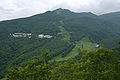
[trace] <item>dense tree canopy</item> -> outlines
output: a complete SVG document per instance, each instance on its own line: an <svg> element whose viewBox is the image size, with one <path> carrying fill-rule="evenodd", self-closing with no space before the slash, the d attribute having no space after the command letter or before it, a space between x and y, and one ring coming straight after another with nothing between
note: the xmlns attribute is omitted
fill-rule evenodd
<svg viewBox="0 0 120 80"><path fill-rule="evenodd" d="M120 55L116 52L115 51L102 48L100 48L95 51L88 52L84 52L82 53L83 55L81 59L79 60L74 59L70 59L62 63L57 63L53 65L52 63L51 66L48 62L49 58L49 56L48 52L45 51L43 54L43 58L42 60L36 57L35 58L35 59L29 62L24 68L20 67L14 68L15 69L11 68L9 71L9 75L8 73L7 76L8 80L120 80Z"/></svg>

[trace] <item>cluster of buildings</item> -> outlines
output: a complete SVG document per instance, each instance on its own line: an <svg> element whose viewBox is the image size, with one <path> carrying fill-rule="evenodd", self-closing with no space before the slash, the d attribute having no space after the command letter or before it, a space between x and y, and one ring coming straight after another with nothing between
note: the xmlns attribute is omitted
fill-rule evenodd
<svg viewBox="0 0 120 80"><path fill-rule="evenodd" d="M32 34L30 33L14 33L9 35L12 35L14 37L26 37L31 38Z"/></svg>
<svg viewBox="0 0 120 80"><path fill-rule="evenodd" d="M12 33L14 34L9 34L13 37L17 37L15 38L20 37L26 37L31 38L32 36L32 34L30 33ZM43 38L52 38L52 36L50 35L39 34L37 37L42 39Z"/></svg>
<svg viewBox="0 0 120 80"><path fill-rule="evenodd" d="M39 38L52 38L52 36L50 35L39 34L38 37Z"/></svg>

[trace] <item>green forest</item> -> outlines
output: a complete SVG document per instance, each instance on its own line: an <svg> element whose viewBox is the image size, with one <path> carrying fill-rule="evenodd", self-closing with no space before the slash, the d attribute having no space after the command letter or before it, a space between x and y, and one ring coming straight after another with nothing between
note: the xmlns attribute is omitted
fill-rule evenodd
<svg viewBox="0 0 120 80"><path fill-rule="evenodd" d="M120 49L120 47L113 50L107 49L106 50L103 46L95 51L84 51L79 53L82 55L81 59L73 58L67 60L63 62L49 62L50 58L49 53L48 51L44 51L42 54L42 59L38 58L39 57L34 57L34 59L30 61L29 61L27 65L23 67L12 67L9 69L9 73L5 76L7 77L3 79L2 80L6 79L4 80L119 80L120 78L120 54L118 52Z"/></svg>
<svg viewBox="0 0 120 80"><path fill-rule="evenodd" d="M101 15L97 15L90 12L75 13L67 9L60 9L62 8L52 11L48 11L44 13L35 15L29 17L10 20L2 21L0 21L0 79L5 80L61 80L120 80L120 76L119 78L120 72L120 43L118 44L120 40L120 12L110 13ZM47 38L45 36L46 34Z"/></svg>

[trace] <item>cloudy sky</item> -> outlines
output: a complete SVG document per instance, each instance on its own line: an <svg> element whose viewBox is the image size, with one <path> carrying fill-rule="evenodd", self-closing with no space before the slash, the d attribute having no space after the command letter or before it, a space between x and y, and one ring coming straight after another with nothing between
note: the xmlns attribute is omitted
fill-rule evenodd
<svg viewBox="0 0 120 80"><path fill-rule="evenodd" d="M37 14L42 13L48 10L54 10L58 8L68 9L75 12L91 12L99 15L100 14L108 13L111 12L120 11L120 0L0 0L0 21L2 20L13 19L18 18L25 17Z"/></svg>

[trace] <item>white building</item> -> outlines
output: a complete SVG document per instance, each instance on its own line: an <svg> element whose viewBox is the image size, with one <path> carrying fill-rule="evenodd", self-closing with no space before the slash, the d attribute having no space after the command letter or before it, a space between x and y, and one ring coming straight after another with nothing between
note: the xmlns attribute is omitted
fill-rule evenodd
<svg viewBox="0 0 120 80"><path fill-rule="evenodd" d="M98 48L99 46L100 45L96 44L95 47Z"/></svg>
<svg viewBox="0 0 120 80"><path fill-rule="evenodd" d="M15 33L11 35L14 37L29 37L29 38L33 35L30 33Z"/></svg>
<svg viewBox="0 0 120 80"><path fill-rule="evenodd" d="M97 48L100 46L99 44L95 43L92 44Z"/></svg>
<svg viewBox="0 0 120 80"><path fill-rule="evenodd" d="M38 38L44 38L44 36L45 35L42 34L38 35Z"/></svg>
<svg viewBox="0 0 120 80"><path fill-rule="evenodd" d="M51 38L53 37L49 35L45 35L44 38Z"/></svg>
<svg viewBox="0 0 120 80"><path fill-rule="evenodd" d="M52 38L52 36L48 35L40 34L39 33L38 38Z"/></svg>

